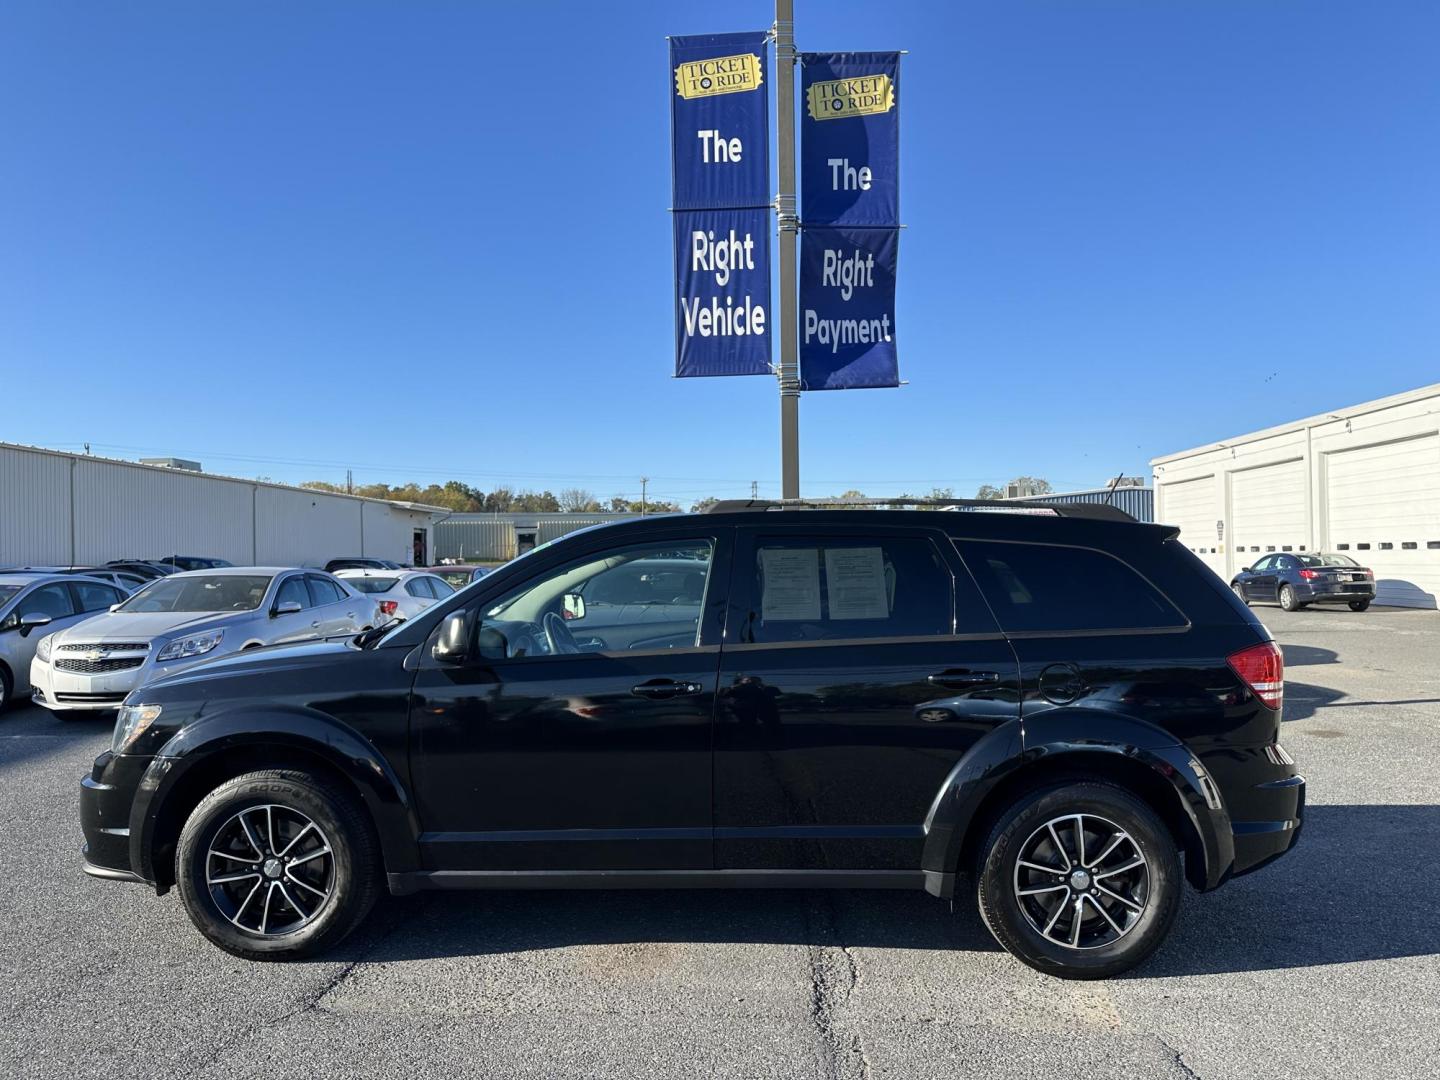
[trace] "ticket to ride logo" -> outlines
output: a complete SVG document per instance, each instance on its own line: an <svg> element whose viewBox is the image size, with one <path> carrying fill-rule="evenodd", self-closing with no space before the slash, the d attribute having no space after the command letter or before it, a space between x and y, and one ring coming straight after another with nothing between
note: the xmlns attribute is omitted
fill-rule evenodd
<svg viewBox="0 0 1440 1080"><path fill-rule="evenodd" d="M693 99L758 89L762 81L760 56L753 54L741 54L732 56L710 58L683 63L675 69L676 91L682 98Z"/></svg>
<svg viewBox="0 0 1440 1080"><path fill-rule="evenodd" d="M888 74L877 74L865 76L817 82L810 85L807 96L807 107L810 117L817 121L885 113L894 107L894 86Z"/></svg>

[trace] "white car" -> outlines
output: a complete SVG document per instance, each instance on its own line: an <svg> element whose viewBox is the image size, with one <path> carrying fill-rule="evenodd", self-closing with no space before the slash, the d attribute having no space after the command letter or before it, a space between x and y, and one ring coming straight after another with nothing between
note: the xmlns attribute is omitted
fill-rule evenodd
<svg viewBox="0 0 1440 1080"><path fill-rule="evenodd" d="M455 591L449 584L435 574L421 571L361 569L343 569L336 572L336 576L350 586L364 593L377 602L381 622L412 617L438 600L452 595Z"/></svg>
<svg viewBox="0 0 1440 1080"><path fill-rule="evenodd" d="M235 567L179 573L155 580L107 612L40 639L28 674L35 702L58 712L117 708L130 691L152 680L204 661L261 646L353 634L378 624L376 603L323 571L270 567Z"/></svg>

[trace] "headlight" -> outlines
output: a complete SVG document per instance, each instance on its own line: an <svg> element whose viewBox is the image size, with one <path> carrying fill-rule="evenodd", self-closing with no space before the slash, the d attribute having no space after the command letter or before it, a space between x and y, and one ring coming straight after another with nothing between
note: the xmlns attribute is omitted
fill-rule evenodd
<svg viewBox="0 0 1440 1080"><path fill-rule="evenodd" d="M36 650L36 658L43 663L49 663L51 656L53 634L43 638L38 642Z"/></svg>
<svg viewBox="0 0 1440 1080"><path fill-rule="evenodd" d="M127 747L140 737L161 714L162 708L158 705L137 705L133 706L122 706L119 710L112 740L112 752L117 755L124 753Z"/></svg>
<svg viewBox="0 0 1440 1080"><path fill-rule="evenodd" d="M157 661L163 661L204 655L218 647L223 638L223 629L177 639L164 647L156 657Z"/></svg>

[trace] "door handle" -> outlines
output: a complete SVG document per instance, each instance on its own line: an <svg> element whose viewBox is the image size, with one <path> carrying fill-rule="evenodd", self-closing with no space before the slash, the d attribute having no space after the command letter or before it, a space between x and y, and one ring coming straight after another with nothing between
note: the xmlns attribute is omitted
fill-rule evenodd
<svg viewBox="0 0 1440 1080"><path fill-rule="evenodd" d="M655 679L638 685L632 688L632 693L638 696L656 699L663 699L698 694L704 690L703 685L697 682L679 682L671 680Z"/></svg>
<svg viewBox="0 0 1440 1080"><path fill-rule="evenodd" d="M978 672L959 670L952 670L930 675L927 680L930 684L951 689L958 689L999 683L1001 679L999 674L994 672Z"/></svg>
<svg viewBox="0 0 1440 1080"><path fill-rule="evenodd" d="M321 624L319 620L317 620L311 623L312 628L318 628Z"/></svg>

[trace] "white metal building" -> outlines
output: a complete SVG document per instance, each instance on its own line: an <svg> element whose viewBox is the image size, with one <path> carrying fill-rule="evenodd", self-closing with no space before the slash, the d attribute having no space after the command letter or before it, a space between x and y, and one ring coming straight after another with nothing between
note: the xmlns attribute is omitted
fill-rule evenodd
<svg viewBox="0 0 1440 1080"><path fill-rule="evenodd" d="M1319 550L1345 553L1375 571L1378 604L1435 608L1440 594L1440 383L1152 460L1157 521L1180 526L1182 540L1227 581L1266 552Z"/></svg>
<svg viewBox="0 0 1440 1080"><path fill-rule="evenodd" d="M174 554L219 557L240 565L320 565L337 556L367 555L406 563L430 559L432 524L449 512L440 507L377 500L173 468L0 443L0 565L93 565L120 558L158 559Z"/></svg>

